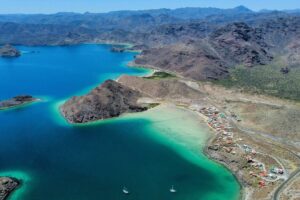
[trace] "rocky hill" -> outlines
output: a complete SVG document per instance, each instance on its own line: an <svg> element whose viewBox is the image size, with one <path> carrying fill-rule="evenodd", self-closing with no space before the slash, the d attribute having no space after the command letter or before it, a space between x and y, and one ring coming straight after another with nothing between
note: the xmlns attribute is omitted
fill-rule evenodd
<svg viewBox="0 0 300 200"><path fill-rule="evenodd" d="M272 56L269 52L269 47L267 43L263 40L262 36L256 29L249 26L245 23L234 23L218 29L210 35L209 40L211 44L218 53L222 59L226 62L228 66L232 66L240 64L250 67L257 65L264 65L272 60Z"/></svg>
<svg viewBox="0 0 300 200"><path fill-rule="evenodd" d="M221 60L219 56L209 44L205 41L192 41L190 42L177 44L144 50L135 60L134 65L143 66L148 66L158 68L164 70L175 72L183 76L198 80L208 79L206 78L215 79L221 77L225 77L228 72L226 64Z"/></svg>
<svg viewBox="0 0 300 200"><path fill-rule="evenodd" d="M249 67L257 65L264 65L270 62L274 58L268 49L272 48L268 44L264 42L262 34L245 23L233 23L220 28L212 32L207 38L196 40L190 40L182 43L146 50L134 60L136 65L154 66L164 70L174 71L186 77L198 80L213 79L218 79L226 77L229 73L228 69L237 65L243 65Z"/></svg>
<svg viewBox="0 0 300 200"><path fill-rule="evenodd" d="M116 83L116 81L108 80L98 87L96 88L86 95L79 97L73 97L63 104L60 108L62 115L71 123L85 123L93 121L116 117L124 113L140 112L157 105L161 102L169 101L182 104L189 103L194 103L202 101L207 95L200 91L193 88L175 76L169 74L165 77L159 76L141 77L129 76L125 75L120 77Z"/></svg>
<svg viewBox="0 0 300 200"><path fill-rule="evenodd" d="M124 86L117 82L112 80L107 80L107 81L84 96L78 97L73 97L61 106L60 110L63 116L71 123L82 123L104 119L109 118L116 117L124 113L145 111L148 107L138 104L138 99L144 96L146 96L141 93Z"/></svg>

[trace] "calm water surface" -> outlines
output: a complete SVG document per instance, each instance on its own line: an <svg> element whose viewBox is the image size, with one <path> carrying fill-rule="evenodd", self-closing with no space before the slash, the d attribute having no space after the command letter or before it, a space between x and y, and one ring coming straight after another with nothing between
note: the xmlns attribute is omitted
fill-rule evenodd
<svg viewBox="0 0 300 200"><path fill-rule="evenodd" d="M152 121L138 118L125 118L113 120L90 126L68 126L59 116L57 110L57 104L73 95L83 94L108 78L116 78L121 74L140 75L147 74L147 70L127 68L126 63L134 58L135 53L111 53L109 45L79 45L63 47L17 47L26 53L18 59L0 59L0 99L4 99L21 94L28 94L41 97L44 101L20 108L0 112L0 175L10 175L23 179L22 187L12 195L11 200L116 200L122 199L141 200L165 200L169 199L180 200L228 200L237 198L239 191L239 187L233 176L224 168L209 161L201 155L199 159L206 160L203 165L189 162L171 148L150 137L158 131L151 126ZM124 185L133 192L128 196L124 196L121 191ZM175 185L179 191L174 195L169 192L170 185Z"/></svg>

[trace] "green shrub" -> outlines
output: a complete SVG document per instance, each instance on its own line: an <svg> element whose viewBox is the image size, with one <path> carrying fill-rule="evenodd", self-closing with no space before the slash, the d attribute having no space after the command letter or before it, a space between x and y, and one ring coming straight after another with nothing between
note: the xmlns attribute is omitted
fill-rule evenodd
<svg viewBox="0 0 300 200"><path fill-rule="evenodd" d="M251 68L248 68L241 66L236 67L230 70L230 75L228 78L221 80L215 82L226 87L236 87L244 89L244 90L262 94L272 95L277 97L290 99L295 100L300 100L300 69L296 67L291 69L289 73L283 74L280 70L282 66L278 64L272 64L274 65L259 66Z"/></svg>
<svg viewBox="0 0 300 200"><path fill-rule="evenodd" d="M156 79L171 78L175 78L176 76L172 74L165 72L154 72L152 76L146 77L144 78L149 79Z"/></svg>

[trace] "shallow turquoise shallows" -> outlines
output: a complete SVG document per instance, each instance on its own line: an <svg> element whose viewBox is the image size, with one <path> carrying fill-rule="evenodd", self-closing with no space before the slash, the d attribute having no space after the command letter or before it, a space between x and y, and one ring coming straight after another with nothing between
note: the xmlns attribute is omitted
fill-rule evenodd
<svg viewBox="0 0 300 200"><path fill-rule="evenodd" d="M9 200L124 200L237 200L240 188L236 180L230 172L221 166L209 160L201 154L201 146L199 145L199 155L181 143L175 133L182 127L181 134L185 131L189 132L190 125L179 118L183 125L176 123L178 127L173 130L172 119L163 120L171 116L181 117L182 110L165 116L155 117L155 113L148 117L146 113L139 115L132 115L84 126L70 126L59 116L58 105L66 99L74 95L82 95L106 79L116 79L120 74L140 75L149 74L149 70L126 67L126 63L133 59L136 53L116 53L110 52L111 45L80 45L60 47L31 47L19 46L23 53L20 58L6 59L0 57L0 99L4 99L21 94L28 94L41 98L42 101L29 105L0 112L0 176L13 176L22 180L22 186L11 196ZM124 195L121 190L125 185L130 191L131 195ZM168 191L172 185L178 190L177 194L172 194Z"/></svg>

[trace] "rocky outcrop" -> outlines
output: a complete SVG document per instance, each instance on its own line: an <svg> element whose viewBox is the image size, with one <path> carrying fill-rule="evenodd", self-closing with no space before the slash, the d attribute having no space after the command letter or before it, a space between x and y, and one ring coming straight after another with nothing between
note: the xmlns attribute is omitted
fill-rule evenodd
<svg viewBox="0 0 300 200"><path fill-rule="evenodd" d="M147 111L147 107L142 105L138 104L138 99L146 95L122 85L114 80L108 80L98 87L94 89L88 94L84 96L77 97L73 97L61 106L60 110L63 116L71 123L84 123L99 120L116 117L124 113Z"/></svg>
<svg viewBox="0 0 300 200"><path fill-rule="evenodd" d="M8 197L10 193L18 187L19 183L19 181L13 178L7 177L0 177L0 200L4 200Z"/></svg>
<svg viewBox="0 0 300 200"><path fill-rule="evenodd" d="M20 51L15 48L12 46L7 44L0 48L0 56L3 57L19 57L21 55Z"/></svg>
<svg viewBox="0 0 300 200"><path fill-rule="evenodd" d="M28 103L33 102L39 100L29 95L20 95L22 96L18 96L14 97L11 99L0 101L0 109L5 109L18 106Z"/></svg>

